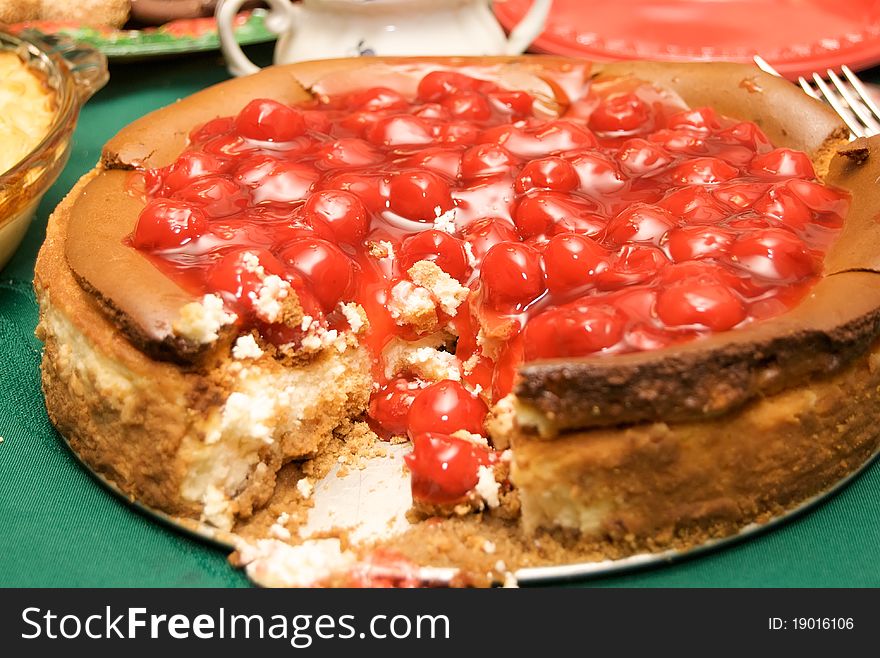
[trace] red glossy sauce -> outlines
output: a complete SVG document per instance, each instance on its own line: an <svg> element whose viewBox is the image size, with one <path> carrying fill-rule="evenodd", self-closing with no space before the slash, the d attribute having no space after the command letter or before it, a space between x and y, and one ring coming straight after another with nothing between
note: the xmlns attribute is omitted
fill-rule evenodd
<svg viewBox="0 0 880 658"><path fill-rule="evenodd" d="M524 360L620 353L659 348L775 315L797 303L818 277L824 253L841 225L849 199L819 184L807 155L773 147L757 126L728 119L707 108L683 109L648 86L626 79L597 84L556 121L533 117L531 96L454 72L437 71L422 78L414 100L388 88L367 89L296 107L255 99L235 117L217 119L193 131L187 151L171 166L142 172L147 205L130 240L164 272L195 293L219 293L245 326L256 326L270 342L297 343L302 329L269 324L255 316L252 305L262 283L241 261L246 251L256 255L265 271L288 280L306 311L325 328L346 328L339 302L361 303L371 323L365 342L376 357L376 390L367 413L372 427L383 436L408 433L416 445L410 463L417 497L439 503L460 499L476 484L476 468L494 456L448 435L459 429L481 434L487 406L510 391L516 367ZM418 330L400 324L388 308L389 293L413 264L429 259L472 291L453 314L437 309L437 325L454 327L462 381L430 385L405 371L387 379L380 356L391 338L418 339Z"/></svg>

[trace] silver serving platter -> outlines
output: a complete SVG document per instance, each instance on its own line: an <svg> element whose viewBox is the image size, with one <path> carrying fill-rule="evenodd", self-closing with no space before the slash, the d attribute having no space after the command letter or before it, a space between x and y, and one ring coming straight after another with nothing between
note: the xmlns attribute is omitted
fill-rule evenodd
<svg viewBox="0 0 880 658"><path fill-rule="evenodd" d="M392 529L402 529L406 523L402 516L411 504L408 478L401 467L403 454L408 446L393 447L390 456L371 458L364 469L351 469L346 477L337 477L336 468L314 486L314 506L310 511L306 527L316 533L329 528L352 528L355 541L375 538ZM838 492L867 469L880 454L878 449L857 469L827 489L766 522L749 524L730 536L713 539L686 549L674 549L653 553L641 553L618 559L523 568L513 573L519 584L546 584L559 581L588 579L672 562L696 556L740 541L776 527L807 511ZM235 550L237 538L234 534L196 521L172 516L134 500L106 478L92 470L64 440L74 457L91 475L128 505L175 530L228 551ZM456 569L427 567L421 570L433 584L447 582L456 574Z"/></svg>

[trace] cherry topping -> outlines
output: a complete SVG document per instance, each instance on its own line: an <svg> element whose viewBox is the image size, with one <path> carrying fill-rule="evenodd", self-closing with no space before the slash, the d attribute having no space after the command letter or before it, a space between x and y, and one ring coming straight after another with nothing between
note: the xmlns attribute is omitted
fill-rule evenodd
<svg viewBox="0 0 880 658"><path fill-rule="evenodd" d="M537 192L522 198L514 211L514 219L518 233L524 239L554 233L557 225L562 226L564 230L575 230L577 217L595 218L595 205L586 200L555 192ZM581 231L592 235L598 232L602 225L591 223L580 226Z"/></svg>
<svg viewBox="0 0 880 658"><path fill-rule="evenodd" d="M203 213L210 218L225 217L244 210L248 204L248 199L239 185L227 177L219 176L208 176L197 179L174 193L173 197L189 202L200 207Z"/></svg>
<svg viewBox="0 0 880 658"><path fill-rule="evenodd" d="M341 301L352 285L354 270L353 264L349 257L336 246L328 241L318 238L303 238L294 241L285 246L279 255L281 259L299 273L309 286L324 310L329 312Z"/></svg>
<svg viewBox="0 0 880 658"><path fill-rule="evenodd" d="M589 118L589 125L592 130L604 133L625 133L630 134L637 131L645 126L651 116L650 107L633 93L613 93L607 98L601 101Z"/></svg>
<svg viewBox="0 0 880 658"><path fill-rule="evenodd" d="M374 146L358 138L350 137L336 140L320 148L317 153L317 163L327 169L363 167L381 162L385 158Z"/></svg>
<svg viewBox="0 0 880 658"><path fill-rule="evenodd" d="M480 278L483 298L492 307L497 310L521 310L544 292L544 279L540 254L534 249L524 244L502 242L491 248L485 256L482 263Z"/></svg>
<svg viewBox="0 0 880 658"><path fill-rule="evenodd" d="M734 240L735 233L716 226L686 226L671 230L667 235L666 248L673 262L681 262L712 257L719 258L725 254Z"/></svg>
<svg viewBox="0 0 880 658"><path fill-rule="evenodd" d="M476 487L479 477L479 468L483 466L490 467L497 459L494 454L484 447L477 445L470 441L444 434L428 433L415 436L413 440L413 452L405 457L406 463L412 474L412 494L415 499L437 504L454 503L461 500Z"/></svg>
<svg viewBox="0 0 880 658"><path fill-rule="evenodd" d="M677 224L674 217L666 210L657 206L646 204L634 204L620 213L610 221L607 227L607 236L610 241L617 245L634 242L647 242L655 244L659 244L662 237Z"/></svg>
<svg viewBox="0 0 880 658"><path fill-rule="evenodd" d="M198 151L191 151L183 154L161 174L161 179L163 180L166 192L173 192L182 188L199 178L216 174L226 173L230 167L229 163L211 154Z"/></svg>
<svg viewBox="0 0 880 658"><path fill-rule="evenodd" d="M595 241L585 236L574 234L561 234L551 238L544 251L544 259L547 287L551 294L559 298L570 296L584 292L595 283L596 274L609 266L610 254Z"/></svg>
<svg viewBox="0 0 880 658"><path fill-rule="evenodd" d="M424 260L433 262L445 272L460 282L465 282L469 268L466 252L462 242L448 233L436 230L426 230L407 237L403 242L401 248L401 270L406 271L417 262Z"/></svg>
<svg viewBox="0 0 880 658"><path fill-rule="evenodd" d="M273 255L264 249L244 249L227 253L213 265L206 275L209 290L226 294L240 316L253 311L252 303L258 298L265 276L274 275L283 276L285 269L282 263Z"/></svg>
<svg viewBox="0 0 880 658"><path fill-rule="evenodd" d="M631 176L641 176L653 173L667 166L672 160L669 154L656 144L640 138L633 138L623 143L617 152L616 157L622 169Z"/></svg>
<svg viewBox="0 0 880 658"><path fill-rule="evenodd" d="M371 428L384 438L388 438L405 435L407 428L407 417L410 406L426 383L420 380L412 380L400 377L387 382L372 394L369 404L368 413L368 420Z"/></svg>
<svg viewBox="0 0 880 658"><path fill-rule="evenodd" d="M443 107L447 109L453 117L470 121L484 121L490 117L492 111L488 101L484 96L475 92L463 91L445 97L442 101Z"/></svg>
<svg viewBox="0 0 880 658"><path fill-rule="evenodd" d="M527 360L588 354L612 347L618 343L623 336L625 317L614 306L592 303L585 299L582 303L575 303L547 311L534 317L526 326L524 337L525 347L525 356Z"/></svg>
<svg viewBox="0 0 880 658"><path fill-rule="evenodd" d="M407 100L397 91L384 87L375 87L364 90L354 92L348 96L348 103L350 107L373 112L384 110L400 110L405 109L408 105Z"/></svg>
<svg viewBox="0 0 880 658"><path fill-rule="evenodd" d="M803 152L785 148L778 148L764 154L758 155L752 160L750 170L756 174L774 178L793 178L815 179L815 172L812 163L808 156Z"/></svg>
<svg viewBox="0 0 880 658"><path fill-rule="evenodd" d="M452 208L453 204L450 194L449 187L438 175L428 171L413 170L397 173L392 176L389 183L389 206L392 211L405 218L416 221L430 222Z"/></svg>
<svg viewBox="0 0 880 658"><path fill-rule="evenodd" d="M473 434L481 435L485 432L483 424L489 409L484 401L470 392L459 381L441 380L423 389L416 397L409 409L407 422L410 438L428 432L451 434L459 430L464 430Z"/></svg>
<svg viewBox="0 0 880 658"><path fill-rule="evenodd" d="M434 71L424 76L419 83L417 94L419 99L423 101L440 101L452 94L462 91L471 91L477 89L482 82L460 73L452 71Z"/></svg>
<svg viewBox="0 0 880 658"><path fill-rule="evenodd" d="M466 228L464 232L464 238L471 246L472 252L478 263L482 262L487 252L497 244L504 242L516 242L520 239L513 227L509 222L499 219L486 218L475 222Z"/></svg>
<svg viewBox="0 0 880 658"><path fill-rule="evenodd" d="M695 185L707 185L726 181L737 176L738 172L736 168L717 158L709 157L693 158L678 165L672 171L672 178L676 183Z"/></svg>
<svg viewBox="0 0 880 658"><path fill-rule="evenodd" d="M350 192L339 190L322 190L311 195L305 203L303 211L306 219L317 218L330 227L335 237L340 243L353 245L358 243L366 236L369 226L369 221L366 209L360 199Z"/></svg>
<svg viewBox="0 0 880 658"><path fill-rule="evenodd" d="M717 224L730 214L729 210L713 196L712 192L702 186L690 186L677 189L667 194L657 205L667 210L677 219L687 224Z"/></svg>
<svg viewBox="0 0 880 658"><path fill-rule="evenodd" d="M801 239L786 230L769 228L739 238L730 249L731 260L739 267L749 272L755 276L779 282L791 282L811 276L817 269L817 264Z"/></svg>
<svg viewBox="0 0 880 658"><path fill-rule="evenodd" d="M253 140L275 142L286 142L294 139L305 132L306 126L302 113L291 107L270 99L255 99L247 104L241 111L235 119L235 127L242 136Z"/></svg>
<svg viewBox="0 0 880 658"><path fill-rule="evenodd" d="M720 124L717 114L713 108L707 107L686 110L672 115L667 120L667 126L672 129L678 129L682 128L703 133L707 133L716 130L720 128Z"/></svg>
<svg viewBox="0 0 880 658"><path fill-rule="evenodd" d="M706 274L694 277L681 279L677 277L672 277L675 282L662 288L658 293L657 304L657 316L666 324L672 326L701 324L715 331L722 331L732 328L745 318L746 310L742 302L736 294L720 280Z"/></svg>
<svg viewBox="0 0 880 658"><path fill-rule="evenodd" d="M137 249L158 250L179 248L198 238L208 230L208 223L200 208L187 202L160 198L149 201L141 212L133 236L132 243Z"/></svg>
<svg viewBox="0 0 880 658"><path fill-rule="evenodd" d="M461 164L461 174L464 179L468 180L484 176L506 173L514 163L513 157L503 148L495 144L481 144L470 148L462 155Z"/></svg>
<svg viewBox="0 0 880 658"><path fill-rule="evenodd" d="M515 187L516 192L521 194L536 189L544 189L565 192L575 189L579 184L578 174L571 163L559 157L548 157L541 159L533 160L524 166L516 180Z"/></svg>
<svg viewBox="0 0 880 658"><path fill-rule="evenodd" d="M432 133L429 125L420 118L408 115L394 115L389 117L379 119L367 130L367 137L373 143L385 147L418 146L428 144L433 141Z"/></svg>

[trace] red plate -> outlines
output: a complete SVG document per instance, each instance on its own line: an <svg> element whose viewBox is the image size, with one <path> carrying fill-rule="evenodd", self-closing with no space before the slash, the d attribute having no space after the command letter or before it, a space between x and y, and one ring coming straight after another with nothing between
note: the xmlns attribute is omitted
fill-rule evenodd
<svg viewBox="0 0 880 658"><path fill-rule="evenodd" d="M627 59L751 61L753 54L760 54L778 70L789 78L846 64L855 69L864 68L880 63L880 0L617 0L555 0L545 30L533 44L533 50L555 54L584 57L597 61ZM531 0L507 0L495 2L495 13L508 30L517 23L531 4Z"/></svg>

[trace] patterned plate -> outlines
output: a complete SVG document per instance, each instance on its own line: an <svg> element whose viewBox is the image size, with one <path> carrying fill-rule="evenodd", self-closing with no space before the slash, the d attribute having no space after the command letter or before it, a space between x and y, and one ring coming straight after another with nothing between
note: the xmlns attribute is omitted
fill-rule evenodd
<svg viewBox="0 0 880 658"><path fill-rule="evenodd" d="M216 23L214 17L193 19L179 19L157 27L131 30L83 26L77 23L67 23L43 21L32 21L9 26L9 31L17 33L27 28L35 29L45 33L64 33L76 40L91 44L113 60L133 60L157 56L170 56L198 52L217 50L220 46ZM240 44L246 45L271 41L277 37L265 27L266 10L258 9L251 12L242 12L237 18L236 37Z"/></svg>

